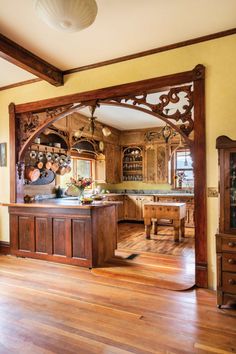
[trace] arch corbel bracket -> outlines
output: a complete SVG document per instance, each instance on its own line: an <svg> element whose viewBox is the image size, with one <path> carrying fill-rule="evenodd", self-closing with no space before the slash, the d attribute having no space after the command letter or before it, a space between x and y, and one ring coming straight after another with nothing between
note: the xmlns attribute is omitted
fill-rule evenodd
<svg viewBox="0 0 236 354"><path fill-rule="evenodd" d="M24 143L19 152L18 157L18 162L22 162L24 159L25 153L27 150L31 145L36 137L45 129L55 122L63 118L64 118L70 114L77 112L77 111L86 106L82 103L81 103L69 108L62 112L53 116L49 116L47 120L42 123L38 126Z"/></svg>

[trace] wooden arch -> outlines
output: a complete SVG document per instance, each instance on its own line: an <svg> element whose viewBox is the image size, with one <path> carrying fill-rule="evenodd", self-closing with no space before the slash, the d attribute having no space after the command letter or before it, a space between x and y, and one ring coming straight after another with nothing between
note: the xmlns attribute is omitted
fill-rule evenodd
<svg viewBox="0 0 236 354"><path fill-rule="evenodd" d="M11 202L22 201L23 196L22 194L23 174L24 168L22 160L25 152L36 137L46 128L58 120L71 114L86 106L115 105L140 110L163 120L179 132L189 144L194 154L195 198L196 262L196 285L203 287L207 287L207 260L206 189L206 153L205 130L205 69L203 65L197 65L193 70L157 78L81 93L50 99L18 105L10 104L9 108L10 118L11 174ZM167 113L166 108L169 102L174 103L178 102L178 94L182 89L188 97L188 104L184 107L183 112L177 111L172 115ZM161 92L159 91L167 91L168 93L161 96L159 103L153 104L147 101L147 93ZM16 137L20 125L24 120L26 134L23 139ZM180 129L176 127L172 120L176 122L181 121ZM189 138L190 132L194 130L194 141ZM46 112L46 115L41 120L40 116L41 112ZM193 121L191 113L194 106L194 119Z"/></svg>

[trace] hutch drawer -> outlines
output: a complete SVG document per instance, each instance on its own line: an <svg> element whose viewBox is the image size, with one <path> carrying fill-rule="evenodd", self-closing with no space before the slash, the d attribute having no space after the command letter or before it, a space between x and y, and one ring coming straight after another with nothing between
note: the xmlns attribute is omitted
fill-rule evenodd
<svg viewBox="0 0 236 354"><path fill-rule="evenodd" d="M221 245L222 251L231 251L229 252L235 251L236 254L236 239L235 237L229 238L231 237L222 237L221 241Z"/></svg>
<svg viewBox="0 0 236 354"><path fill-rule="evenodd" d="M235 272L236 274L236 253L223 253L222 260L222 270L224 271Z"/></svg>
<svg viewBox="0 0 236 354"><path fill-rule="evenodd" d="M236 273L224 272L223 273L222 281L223 285L222 289L225 293L226 292L233 294L236 294Z"/></svg>

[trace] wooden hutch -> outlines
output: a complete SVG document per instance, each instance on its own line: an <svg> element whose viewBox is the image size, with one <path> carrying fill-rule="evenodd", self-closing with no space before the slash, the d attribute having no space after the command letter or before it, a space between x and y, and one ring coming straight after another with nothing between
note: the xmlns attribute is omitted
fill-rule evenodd
<svg viewBox="0 0 236 354"><path fill-rule="evenodd" d="M229 302L236 302L236 142L225 136L219 136L216 141L216 147L219 151L220 185L220 209L219 232L216 236L217 266L217 304L219 308Z"/></svg>

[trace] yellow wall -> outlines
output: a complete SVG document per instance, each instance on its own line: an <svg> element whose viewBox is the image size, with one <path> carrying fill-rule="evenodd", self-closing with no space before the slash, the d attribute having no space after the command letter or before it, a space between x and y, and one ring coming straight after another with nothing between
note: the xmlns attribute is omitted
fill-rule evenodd
<svg viewBox="0 0 236 354"><path fill-rule="evenodd" d="M73 74L66 77L66 81L63 87L56 88L44 82L40 82L0 92L0 142L9 142L8 103L13 102L17 104L53 97L131 82L170 74L190 70L199 63L206 66L206 98L207 162L207 187L216 187L218 182L217 152L215 148L216 137L223 134L236 140L236 105L235 101L236 91L236 35L230 36L169 51L152 55L145 57ZM208 253L210 286L215 288L215 241L214 237L218 224L218 199L208 198ZM9 168L2 168L0 170L0 201L9 202ZM9 240L8 219L7 208L1 207L0 214L0 240Z"/></svg>

